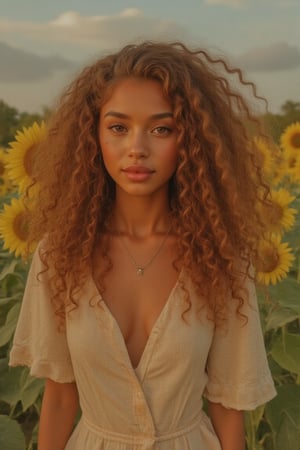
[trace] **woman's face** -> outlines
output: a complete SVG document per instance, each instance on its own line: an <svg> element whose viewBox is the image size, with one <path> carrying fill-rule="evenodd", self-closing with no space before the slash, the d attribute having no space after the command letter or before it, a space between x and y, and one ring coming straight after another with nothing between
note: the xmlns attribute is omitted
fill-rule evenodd
<svg viewBox="0 0 300 450"><path fill-rule="evenodd" d="M177 132L170 103L163 94L161 84L157 81L149 79L133 78L126 78L117 83L108 101L103 105L100 116L99 137L104 164L109 174L116 184L116 191L121 190L131 195L144 196L165 192L168 188L170 179L176 170L178 150L177 145Z"/></svg>

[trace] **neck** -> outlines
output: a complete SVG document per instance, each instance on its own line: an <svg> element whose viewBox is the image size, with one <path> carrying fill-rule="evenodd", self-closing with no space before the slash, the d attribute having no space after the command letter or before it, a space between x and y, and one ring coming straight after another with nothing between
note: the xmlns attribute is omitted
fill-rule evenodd
<svg viewBox="0 0 300 450"><path fill-rule="evenodd" d="M113 216L113 229L119 234L125 234L132 237L145 238L157 233L164 233L170 228L170 209L167 195L156 198L140 196L128 196L123 194L121 195L117 195L116 198Z"/></svg>

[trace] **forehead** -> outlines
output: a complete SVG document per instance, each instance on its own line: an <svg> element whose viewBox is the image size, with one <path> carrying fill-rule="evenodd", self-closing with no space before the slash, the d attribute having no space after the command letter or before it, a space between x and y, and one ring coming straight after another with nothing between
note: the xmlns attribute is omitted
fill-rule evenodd
<svg viewBox="0 0 300 450"><path fill-rule="evenodd" d="M164 95L162 86L160 82L153 79L129 77L116 82L116 83L113 87L109 97L102 107L102 112L106 112L111 109L123 111L125 109L129 111L137 109L142 110L159 110L159 112L163 112L172 111L171 105L169 99Z"/></svg>

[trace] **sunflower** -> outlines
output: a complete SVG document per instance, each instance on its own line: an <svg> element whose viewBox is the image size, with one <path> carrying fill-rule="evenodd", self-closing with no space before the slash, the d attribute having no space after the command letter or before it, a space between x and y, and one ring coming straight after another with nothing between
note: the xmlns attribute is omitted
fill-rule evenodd
<svg viewBox="0 0 300 450"><path fill-rule="evenodd" d="M284 150L296 151L300 150L300 122L295 122L287 127L282 134L280 138L281 145Z"/></svg>
<svg viewBox="0 0 300 450"><path fill-rule="evenodd" d="M271 183L273 187L277 186L284 182L285 178L290 174L288 173L287 172L286 165L284 164L284 160L279 158L277 162L274 166L274 170L272 176Z"/></svg>
<svg viewBox="0 0 300 450"><path fill-rule="evenodd" d="M15 187L10 179L7 174L7 170L2 177L1 175L0 178L0 196L3 196L11 192L15 191Z"/></svg>
<svg viewBox="0 0 300 450"><path fill-rule="evenodd" d="M7 153L6 153L5 149L0 147L0 197L4 196L7 192L8 188L8 184L6 166L6 157Z"/></svg>
<svg viewBox="0 0 300 450"><path fill-rule="evenodd" d="M32 170L34 154L35 150L45 137L46 129L44 122L39 125L36 121L32 126L27 128L23 127L23 130L16 133L15 141L10 143L10 150L7 156L7 163L8 175L13 182L19 186L19 192L24 192L28 186L32 183Z"/></svg>
<svg viewBox="0 0 300 450"><path fill-rule="evenodd" d="M0 197L5 196L9 190L9 180L4 176L0 176Z"/></svg>
<svg viewBox="0 0 300 450"><path fill-rule="evenodd" d="M287 231L291 229L295 222L295 217L297 213L297 210L288 206L295 200L295 197L291 195L289 191L283 188L277 190L271 190L271 204L259 204L259 211L263 221L268 227L270 232L273 232L281 234L283 231Z"/></svg>
<svg viewBox="0 0 300 450"><path fill-rule="evenodd" d="M281 236L273 234L266 240L261 241L258 250L258 256L254 265L256 269L256 276L258 282L265 285L274 284L286 277L290 269L294 259L291 248L289 247L287 243L281 242Z"/></svg>
<svg viewBox="0 0 300 450"><path fill-rule="evenodd" d="M288 175L286 171L286 165L287 167L286 159L287 157L285 153L280 147L280 146L275 145L275 150L273 156L274 156L273 161L272 176L270 181L273 186L283 183Z"/></svg>
<svg viewBox="0 0 300 450"><path fill-rule="evenodd" d="M255 137L254 140L254 144L258 150L259 154L261 160L260 165L262 169L264 174L269 178L270 178L273 172L274 165L273 156L273 150L266 140L261 137Z"/></svg>
<svg viewBox="0 0 300 450"><path fill-rule="evenodd" d="M5 204L4 209L0 214L0 236L4 241L3 248L15 253L15 257L23 257L27 256L27 249L31 254L34 250L35 246L33 243L28 250L27 238L28 240L28 215L29 213L21 199L12 198L11 204Z"/></svg>
<svg viewBox="0 0 300 450"><path fill-rule="evenodd" d="M293 175L294 175L293 177L293 181L300 184L300 158L299 158L296 163L295 168Z"/></svg>
<svg viewBox="0 0 300 450"><path fill-rule="evenodd" d="M5 173L6 169L6 161L7 153L4 148L0 147L0 177L3 177Z"/></svg>
<svg viewBox="0 0 300 450"><path fill-rule="evenodd" d="M297 168L300 158L300 152L290 149L286 149L283 153L282 168L282 170L285 174L287 176L291 179L294 179Z"/></svg>

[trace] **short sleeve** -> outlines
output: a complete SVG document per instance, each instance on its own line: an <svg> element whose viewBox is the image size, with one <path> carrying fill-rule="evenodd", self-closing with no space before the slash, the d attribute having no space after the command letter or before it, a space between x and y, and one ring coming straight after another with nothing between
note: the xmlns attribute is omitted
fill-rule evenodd
<svg viewBox="0 0 300 450"><path fill-rule="evenodd" d="M224 407L240 410L251 410L273 398L276 393L267 360L254 283L248 280L246 285L249 295L249 301L245 303L241 312L247 316L248 320L246 324L237 316L234 307L230 312L226 329L216 329L208 356L207 369L208 381L203 395L209 400L216 403L221 403Z"/></svg>
<svg viewBox="0 0 300 450"><path fill-rule="evenodd" d="M70 382L74 381L74 377L70 354L68 347L66 333L58 330L57 323L50 299L51 299L49 284L47 280L47 271L37 276L44 268L39 255L39 249L37 249L33 257L28 276L20 313L14 337L9 362L10 366L24 365L30 367L30 374L36 377L49 378L58 382Z"/></svg>

